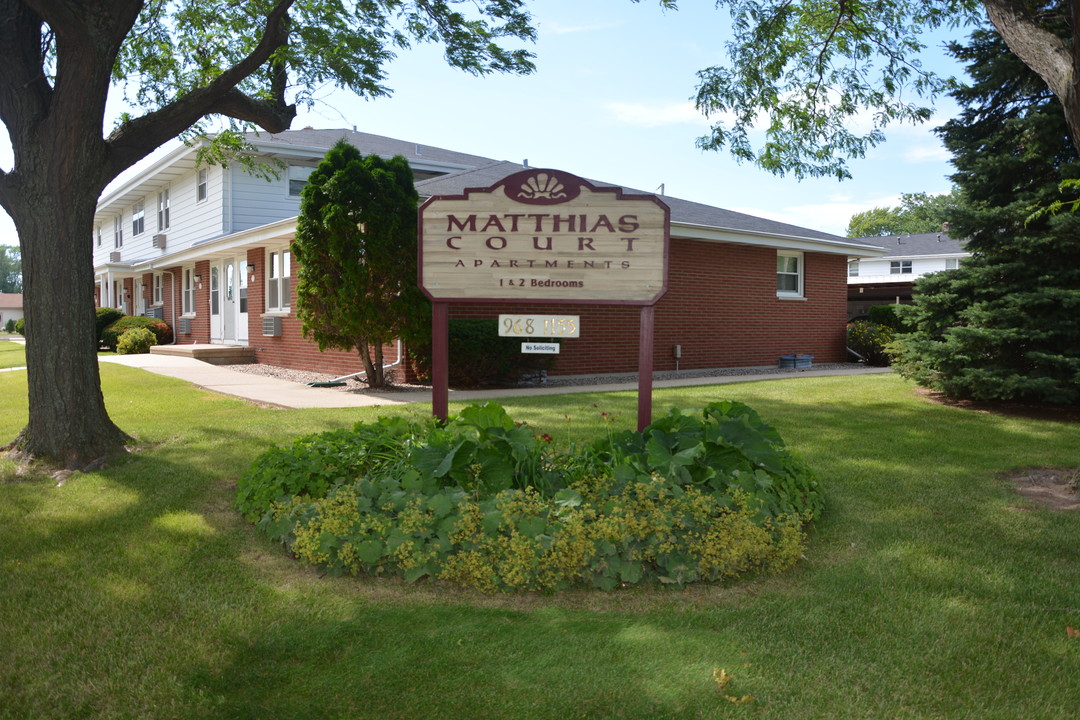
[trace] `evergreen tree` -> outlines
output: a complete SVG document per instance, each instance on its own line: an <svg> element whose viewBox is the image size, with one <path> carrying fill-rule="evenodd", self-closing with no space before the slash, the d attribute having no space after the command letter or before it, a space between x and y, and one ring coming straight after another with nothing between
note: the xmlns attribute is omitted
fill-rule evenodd
<svg viewBox="0 0 1080 720"><path fill-rule="evenodd" d="M415 340L430 330L430 305L417 286L417 195L410 166L401 155L386 161L376 155L365 156L342 139L332 147L304 187L292 251L300 266L297 272L297 311L305 336L313 337L321 349L358 350L370 387L385 386L382 345L398 339Z"/></svg>
<svg viewBox="0 0 1080 720"><path fill-rule="evenodd" d="M951 213L953 235L965 238L973 257L957 270L929 276L917 282L915 301L906 318L918 331L901 337L895 366L904 375L953 397L1080 404L1080 236L1080 213L1032 213L1060 199L1060 182L1080 176L1080 158L1072 145L1061 105L1040 79L1011 54L993 31L978 31L966 47L951 47L953 53L968 64L972 85L953 93L965 111L939 130L958 170L952 177L967 201Z"/></svg>

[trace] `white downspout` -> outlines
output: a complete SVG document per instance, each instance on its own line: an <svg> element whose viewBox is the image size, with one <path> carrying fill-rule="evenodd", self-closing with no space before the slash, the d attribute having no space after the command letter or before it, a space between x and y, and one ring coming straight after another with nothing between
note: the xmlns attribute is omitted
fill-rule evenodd
<svg viewBox="0 0 1080 720"><path fill-rule="evenodd" d="M403 358L403 348L401 339L397 339L396 344L396 350L397 360L391 364L383 365L383 370L394 368L402 364ZM359 372L335 378L327 382L339 382L364 375L366 375L366 371L361 371Z"/></svg>

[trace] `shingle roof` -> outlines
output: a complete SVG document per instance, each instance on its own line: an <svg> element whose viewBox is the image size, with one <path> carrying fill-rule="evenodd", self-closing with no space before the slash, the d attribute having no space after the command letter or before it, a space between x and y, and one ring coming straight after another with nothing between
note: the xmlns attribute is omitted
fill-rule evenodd
<svg viewBox="0 0 1080 720"><path fill-rule="evenodd" d="M668 196L660 197L671 208L671 222L692 224L744 232L797 237L819 240L848 242L873 246L878 244L864 239L854 240L789 224L766 219ZM436 195L459 195L469 188L481 188L493 185L506 176L525 169L521 164L504 161L497 161L478 167L416 183L417 191L424 197ZM594 185L600 187L621 187L630 192L645 194L649 193L606 182L587 179Z"/></svg>
<svg viewBox="0 0 1080 720"><path fill-rule="evenodd" d="M411 161L428 161L473 167L494 162L492 158L463 153L418 143L344 129L318 129L307 128L299 130L291 130L276 134L258 133L249 133L244 136L250 143L261 149L267 149L279 144L284 149L291 147L329 148L342 138L364 153L385 156L401 155Z"/></svg>
<svg viewBox="0 0 1080 720"><path fill-rule="evenodd" d="M966 252L963 241L951 237L945 232L935 233L907 234L903 235L864 237L856 240L886 248L886 252L881 258L916 256L939 255L960 255Z"/></svg>
<svg viewBox="0 0 1080 720"><path fill-rule="evenodd" d="M18 309L23 307L23 295L20 293L0 293L0 308Z"/></svg>

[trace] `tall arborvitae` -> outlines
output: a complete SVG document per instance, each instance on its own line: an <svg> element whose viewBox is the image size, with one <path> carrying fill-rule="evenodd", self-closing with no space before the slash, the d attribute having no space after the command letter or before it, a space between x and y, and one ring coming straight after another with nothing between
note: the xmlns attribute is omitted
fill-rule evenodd
<svg viewBox="0 0 1080 720"><path fill-rule="evenodd" d="M953 211L951 235L965 239L973 257L956 270L931 275L917 283L916 304L907 317L919 331L901 338L896 366L903 375L955 398L1080 404L1080 213L1039 211L1058 201L1076 199L1075 189L1062 194L1061 181L1080 177L1080 161L1070 141L1061 106L1038 77L1009 52L994 31L978 31L965 47L953 46L952 52L967 63L972 84L953 93L965 111L939 130L958 170L952 178L966 200Z"/></svg>
<svg viewBox="0 0 1080 720"><path fill-rule="evenodd" d="M368 384L376 388L386 384L383 365L383 344L424 337L430 326L430 305L417 286L417 195L410 166L402 155L386 160L376 155L365 156L342 139L330 149L302 192L301 209L291 249L299 266L296 273L297 317L301 320L303 333L315 339L321 349L358 350Z"/></svg>

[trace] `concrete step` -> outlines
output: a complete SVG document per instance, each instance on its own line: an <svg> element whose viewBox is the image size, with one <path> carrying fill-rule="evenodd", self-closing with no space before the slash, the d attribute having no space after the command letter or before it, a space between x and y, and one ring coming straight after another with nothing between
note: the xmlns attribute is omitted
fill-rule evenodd
<svg viewBox="0 0 1080 720"><path fill-rule="evenodd" d="M175 344L151 346L150 353L155 354L188 357L214 365L246 364L255 363L255 347L208 344Z"/></svg>

